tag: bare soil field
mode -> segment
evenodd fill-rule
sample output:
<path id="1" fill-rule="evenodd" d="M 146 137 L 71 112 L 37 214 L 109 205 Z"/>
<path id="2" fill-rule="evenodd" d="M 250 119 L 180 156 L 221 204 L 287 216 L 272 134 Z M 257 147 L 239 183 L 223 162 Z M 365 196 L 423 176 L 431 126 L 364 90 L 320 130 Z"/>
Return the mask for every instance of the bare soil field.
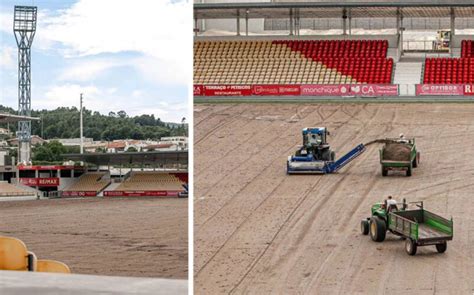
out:
<path id="1" fill-rule="evenodd" d="M 0 202 L 0 235 L 14 236 L 24 241 L 29 249 L 36 254 L 38 258 L 59 260 L 68 264 L 74 273 L 86 274 L 187 279 L 188 270 L 188 236 L 187 199 L 153 199 L 147 198 L 121 199 L 91 198 L 89 199 L 70 199 Z"/>
<path id="2" fill-rule="evenodd" d="M 194 112 L 195 148 L 194 154 L 195 282 L 195 294 L 270 294 L 474 294 L 474 104 L 413 104 L 409 103 L 341 104 L 242 103 L 238 104 L 196 104 Z M 357 145 L 379 138 L 396 137 L 402 132 L 407 137 L 416 137 L 418 149 L 421 153 L 421 163 L 410 178 L 401 173 L 382 178 L 378 152 L 380 145 L 370 145 L 361 156 L 335 174 L 323 175 L 286 175 L 286 159 L 301 143 L 301 128 L 327 126 L 332 133 L 328 139 L 338 158 Z M 424 201 L 425 209 L 454 220 L 454 239 L 448 243 L 447 253 L 438 254 L 434 246 L 420 247 L 416 256 L 406 255 L 403 240 L 389 233 L 384 243 L 376 243 L 360 233 L 360 220 L 370 215 L 370 205 L 382 201 L 389 193 L 397 200 Z"/>

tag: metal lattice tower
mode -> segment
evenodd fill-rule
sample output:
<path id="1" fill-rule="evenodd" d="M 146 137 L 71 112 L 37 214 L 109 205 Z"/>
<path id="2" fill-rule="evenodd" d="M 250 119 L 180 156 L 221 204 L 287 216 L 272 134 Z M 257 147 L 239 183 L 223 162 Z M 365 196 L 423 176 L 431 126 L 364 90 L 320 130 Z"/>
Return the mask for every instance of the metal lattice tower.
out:
<path id="1" fill-rule="evenodd" d="M 33 6 L 14 6 L 14 22 L 13 29 L 18 47 L 18 95 L 19 105 L 18 114 L 24 116 L 31 116 L 31 47 L 36 30 L 37 12 L 37 7 Z M 31 156 L 31 121 L 20 121 L 18 127 L 17 136 L 19 140 L 19 163 L 26 163 L 30 162 Z"/>

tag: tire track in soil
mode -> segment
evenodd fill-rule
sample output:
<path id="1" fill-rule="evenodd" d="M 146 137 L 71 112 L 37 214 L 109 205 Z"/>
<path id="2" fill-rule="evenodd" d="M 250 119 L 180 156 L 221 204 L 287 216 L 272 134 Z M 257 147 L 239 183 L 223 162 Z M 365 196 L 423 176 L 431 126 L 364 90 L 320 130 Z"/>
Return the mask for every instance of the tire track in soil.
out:
<path id="1" fill-rule="evenodd" d="M 199 115 L 199 121 L 195 120 L 198 116 L 196 116 L 196 112 L 195 111 L 194 114 L 194 128 L 196 128 L 202 123 L 207 122 L 210 118 L 211 117 L 217 115 L 217 114 L 222 112 L 231 110 L 233 108 L 238 106 L 238 104 L 229 104 L 229 106 L 225 108 L 219 108 L 220 105 L 202 105 L 208 108 L 204 109 L 206 110 L 204 111 L 209 110 L 211 111 L 207 114 L 202 114 L 202 111 L 198 112 L 197 113 L 201 115 L 200 117 Z M 193 106 L 196 108 L 196 105 Z"/>
<path id="2" fill-rule="evenodd" d="M 247 137 L 247 139 L 237 145 L 234 145 L 233 148 L 227 150 L 223 155 L 218 158 L 214 158 L 213 161 L 211 161 L 209 165 L 198 170 L 194 172 L 199 175 L 201 172 L 206 170 L 217 164 L 219 164 L 220 160 L 221 160 L 238 149 L 242 146 L 250 142 L 254 142 L 259 139 L 260 134 L 261 133 L 266 134 L 268 130 L 272 130 L 275 127 L 270 124 L 265 127 L 265 129 L 258 129 L 260 133 L 258 133 L 254 133 L 253 136 Z M 243 126 L 239 126 L 239 129 L 246 129 L 243 127 L 248 127 L 249 124 L 257 122 L 257 123 L 261 123 L 259 119 L 253 118 L 249 118 L 248 124 L 246 124 Z M 286 120 L 273 120 L 273 122 L 281 122 Z M 271 139 L 266 145 L 270 143 L 275 140 Z M 307 108 L 308 107 L 304 107 L 302 111 L 306 110 Z M 304 117 L 306 117 L 310 115 L 309 113 L 308 115 Z M 210 152 L 209 150 L 206 151 Z M 232 136 L 235 137 L 235 135 Z"/>
<path id="3" fill-rule="evenodd" d="M 245 108 L 236 114 L 231 116 L 230 120 L 222 124 L 217 124 L 203 135 L 202 134 L 200 138 L 195 137 L 194 141 L 194 145 L 196 146 L 202 141 L 206 139 L 218 130 L 219 128 L 224 127 L 238 120 L 241 115 L 248 110 Z M 237 105 L 240 106 L 242 105 Z"/>

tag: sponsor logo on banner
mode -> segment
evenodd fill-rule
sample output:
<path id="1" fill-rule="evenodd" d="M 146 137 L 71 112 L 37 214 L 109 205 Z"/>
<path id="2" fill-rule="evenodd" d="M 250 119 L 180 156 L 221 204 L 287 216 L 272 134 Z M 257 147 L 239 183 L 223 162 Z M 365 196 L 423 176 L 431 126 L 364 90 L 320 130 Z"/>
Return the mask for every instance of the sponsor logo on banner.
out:
<path id="1" fill-rule="evenodd" d="M 201 85 L 194 85 L 193 90 L 194 96 L 202 96 L 203 94 L 203 86 Z"/>
<path id="2" fill-rule="evenodd" d="M 341 96 L 343 92 L 344 94 L 349 92 L 350 91 L 349 86 L 345 85 L 301 85 L 301 95 L 306 96 Z"/>
<path id="3" fill-rule="evenodd" d="M 59 178 L 20 178 L 20 183 L 27 186 L 35 186 L 52 187 L 59 186 Z"/>
<path id="4" fill-rule="evenodd" d="M 250 85 L 204 85 L 203 88 L 203 94 L 206 96 L 248 96 L 252 95 L 252 86 Z"/>
<path id="5" fill-rule="evenodd" d="M 466 95 L 473 96 L 474 94 L 474 84 L 468 84 L 464 86 L 464 95 Z"/>
<path id="6" fill-rule="evenodd" d="M 254 85 L 253 88 L 252 94 L 255 95 L 267 96 L 268 95 L 283 96 L 288 95 L 299 96 L 301 93 L 301 87 L 298 85 Z"/>
<path id="7" fill-rule="evenodd" d="M 388 85 L 366 84 L 358 84 L 356 85 L 301 85 L 301 95 L 314 96 L 353 96 L 364 97 L 387 96 L 398 96 L 398 85 Z"/>
<path id="8" fill-rule="evenodd" d="M 416 95 L 431 95 L 435 96 L 438 95 L 461 96 L 463 95 L 465 91 L 464 89 L 464 85 L 454 84 L 420 84 L 416 85 Z"/>

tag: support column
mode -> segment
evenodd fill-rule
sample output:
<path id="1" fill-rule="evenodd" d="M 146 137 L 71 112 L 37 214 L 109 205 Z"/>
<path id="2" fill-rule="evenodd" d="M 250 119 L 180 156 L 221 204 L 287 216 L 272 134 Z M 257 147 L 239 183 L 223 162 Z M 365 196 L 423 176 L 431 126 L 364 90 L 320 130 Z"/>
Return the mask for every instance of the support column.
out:
<path id="1" fill-rule="evenodd" d="M 236 22 L 237 28 L 237 36 L 240 36 L 240 10 L 237 10 L 237 24 Z"/>
<path id="2" fill-rule="evenodd" d="M 450 11 L 450 54 L 452 58 L 454 54 L 453 49 L 454 49 L 453 40 L 455 33 L 455 17 L 454 8 L 451 8 Z"/>
<path id="3" fill-rule="evenodd" d="M 351 9 L 349 9 L 348 13 L 348 17 L 349 31 L 349 35 L 352 35 L 352 22 Z"/>
<path id="4" fill-rule="evenodd" d="M 194 20 L 195 24 L 194 25 L 194 35 L 197 36 L 198 36 L 198 20 L 196 17 Z"/>
<path id="5" fill-rule="evenodd" d="M 347 35 L 347 13 L 345 7 L 343 10 L 342 20 L 343 18 L 343 35 Z"/>
<path id="6" fill-rule="evenodd" d="M 247 37 L 248 35 L 248 18 L 249 10 L 246 10 L 245 21 L 245 33 Z"/>
<path id="7" fill-rule="evenodd" d="M 293 16 L 293 9 L 290 8 L 290 34 L 288 35 L 292 36 L 293 34 L 293 21 L 294 23 Z"/>

